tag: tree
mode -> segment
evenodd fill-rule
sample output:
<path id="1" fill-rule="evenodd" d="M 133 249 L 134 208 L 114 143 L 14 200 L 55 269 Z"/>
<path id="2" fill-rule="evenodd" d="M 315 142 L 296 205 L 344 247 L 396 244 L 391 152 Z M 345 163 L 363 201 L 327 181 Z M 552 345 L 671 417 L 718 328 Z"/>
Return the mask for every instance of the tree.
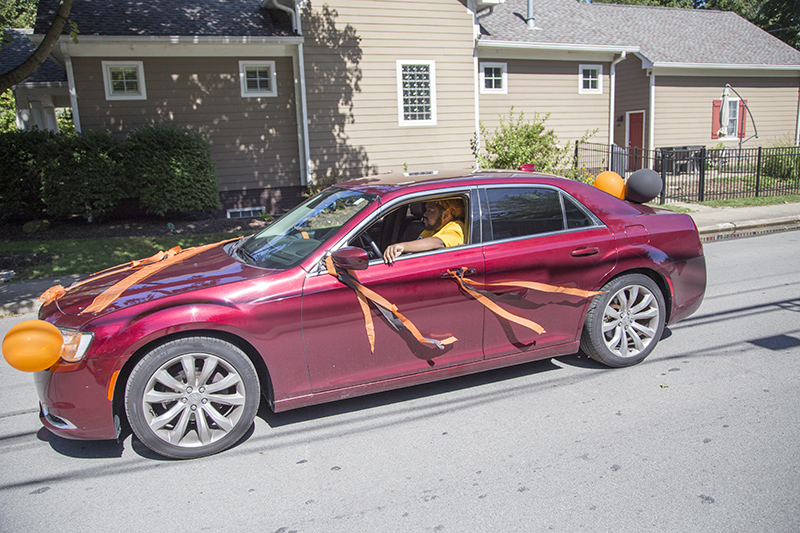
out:
<path id="1" fill-rule="evenodd" d="M 73 0 L 60 0 L 59 7 L 56 13 L 53 21 L 43 40 L 31 56 L 18 66 L 7 73 L 0 74 L 0 95 L 7 89 L 23 81 L 34 73 L 45 61 L 61 35 L 64 27 L 68 22 L 69 13 L 73 4 Z M 73 39 L 77 32 L 77 28 L 73 24 L 72 29 Z"/>

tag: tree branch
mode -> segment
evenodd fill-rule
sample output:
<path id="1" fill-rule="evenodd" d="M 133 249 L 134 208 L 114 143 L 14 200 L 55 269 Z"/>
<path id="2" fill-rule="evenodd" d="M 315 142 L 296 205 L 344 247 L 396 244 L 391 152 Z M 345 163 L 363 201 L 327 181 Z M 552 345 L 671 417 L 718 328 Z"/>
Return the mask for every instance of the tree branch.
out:
<path id="1" fill-rule="evenodd" d="M 30 77 L 46 60 L 59 38 L 68 19 L 69 14 L 74 0 L 61 0 L 59 8 L 55 16 L 52 24 L 38 48 L 21 64 L 5 74 L 0 74 L 0 93 Z"/>

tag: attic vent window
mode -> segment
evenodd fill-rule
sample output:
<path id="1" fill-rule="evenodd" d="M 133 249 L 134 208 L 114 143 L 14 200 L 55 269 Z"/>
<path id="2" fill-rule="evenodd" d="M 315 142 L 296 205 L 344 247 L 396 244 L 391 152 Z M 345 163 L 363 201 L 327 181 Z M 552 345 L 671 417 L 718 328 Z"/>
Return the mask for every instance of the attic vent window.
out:
<path id="1" fill-rule="evenodd" d="M 143 65 L 140 61 L 127 62 L 111 61 L 103 61 L 102 64 L 104 84 L 105 88 L 106 100 L 145 100 L 146 96 Z"/>
<path id="2" fill-rule="evenodd" d="M 272 97 L 277 96 L 275 61 L 239 61 L 239 71 L 242 97 Z"/>
<path id="3" fill-rule="evenodd" d="M 579 94 L 602 94 L 602 65 L 579 65 Z"/>
<path id="4" fill-rule="evenodd" d="M 435 61 L 407 61 L 397 60 L 398 100 L 399 125 L 436 125 L 436 119 Z"/>

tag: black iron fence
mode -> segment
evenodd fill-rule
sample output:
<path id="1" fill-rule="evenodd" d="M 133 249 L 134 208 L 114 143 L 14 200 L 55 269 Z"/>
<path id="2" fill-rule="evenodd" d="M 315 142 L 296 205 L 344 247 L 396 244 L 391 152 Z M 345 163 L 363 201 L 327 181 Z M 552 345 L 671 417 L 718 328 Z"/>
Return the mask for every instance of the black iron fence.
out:
<path id="1" fill-rule="evenodd" d="M 750 197 L 800 194 L 800 147 L 758 148 L 718 148 L 710 149 L 703 146 L 689 146 L 661 148 L 652 151 L 634 147 L 628 149 L 618 146 L 593 143 L 578 143 L 575 149 L 574 166 L 578 173 L 587 176 L 596 175 L 605 170 L 611 170 L 626 178 L 635 171 L 642 168 L 650 168 L 660 173 L 664 185 L 660 203 L 682 201 L 697 202 Z"/>

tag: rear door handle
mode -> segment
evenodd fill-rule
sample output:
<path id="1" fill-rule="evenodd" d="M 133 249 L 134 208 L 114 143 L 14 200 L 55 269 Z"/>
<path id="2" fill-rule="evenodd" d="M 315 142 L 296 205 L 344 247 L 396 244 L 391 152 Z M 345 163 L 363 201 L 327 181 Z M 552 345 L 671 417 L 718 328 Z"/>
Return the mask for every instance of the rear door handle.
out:
<path id="1" fill-rule="evenodd" d="M 587 256 L 594 255 L 599 253 L 599 248 L 595 247 L 582 247 L 577 249 L 576 249 L 571 252 L 571 256 L 576 257 L 582 257 Z"/>

